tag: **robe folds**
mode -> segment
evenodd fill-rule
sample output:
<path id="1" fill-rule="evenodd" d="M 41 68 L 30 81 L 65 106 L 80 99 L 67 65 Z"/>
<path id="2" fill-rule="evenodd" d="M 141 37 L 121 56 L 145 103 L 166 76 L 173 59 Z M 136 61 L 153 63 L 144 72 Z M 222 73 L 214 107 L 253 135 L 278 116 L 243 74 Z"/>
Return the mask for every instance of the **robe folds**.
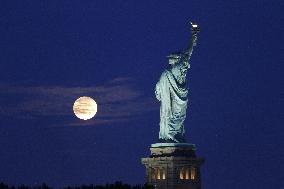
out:
<path id="1" fill-rule="evenodd" d="M 155 91 L 156 97 L 161 103 L 160 108 L 160 125 L 159 140 L 166 142 L 177 142 L 175 143 L 185 142 L 185 137 L 184 135 L 185 131 L 184 127 L 184 123 L 186 116 L 186 112 L 188 100 L 187 98 L 188 90 L 184 85 L 180 85 L 176 80 L 170 70 L 165 70 L 162 74 L 159 81 L 157 82 Z"/>

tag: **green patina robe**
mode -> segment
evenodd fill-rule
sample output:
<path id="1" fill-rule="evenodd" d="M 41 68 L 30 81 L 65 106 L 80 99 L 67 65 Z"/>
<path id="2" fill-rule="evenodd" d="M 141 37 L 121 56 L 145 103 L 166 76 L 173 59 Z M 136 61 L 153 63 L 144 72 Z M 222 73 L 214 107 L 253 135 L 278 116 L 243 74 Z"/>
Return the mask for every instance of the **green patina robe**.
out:
<path id="1" fill-rule="evenodd" d="M 186 116 L 187 103 L 188 101 L 187 97 L 188 91 L 185 85 L 180 85 L 176 80 L 174 76 L 170 70 L 165 70 L 162 74 L 159 81 L 156 85 L 155 93 L 157 99 L 161 102 L 160 111 L 160 125 L 159 140 L 162 142 L 185 142 L 184 133 L 185 135 L 184 123 Z"/>

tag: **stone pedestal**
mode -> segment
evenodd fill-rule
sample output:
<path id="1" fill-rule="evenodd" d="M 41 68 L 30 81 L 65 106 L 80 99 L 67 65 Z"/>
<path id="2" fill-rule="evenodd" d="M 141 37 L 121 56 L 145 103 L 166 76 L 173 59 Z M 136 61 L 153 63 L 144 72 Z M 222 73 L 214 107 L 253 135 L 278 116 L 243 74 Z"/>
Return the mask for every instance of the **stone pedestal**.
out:
<path id="1" fill-rule="evenodd" d="M 155 144 L 152 144 L 150 149 L 151 155 L 146 158 L 142 158 L 142 163 L 146 168 L 146 179 L 148 184 L 153 185 L 157 189 L 201 189 L 201 180 L 200 167 L 204 162 L 204 158 L 197 158 L 195 151 L 196 149 L 194 144 L 182 143 L 159 143 Z"/>

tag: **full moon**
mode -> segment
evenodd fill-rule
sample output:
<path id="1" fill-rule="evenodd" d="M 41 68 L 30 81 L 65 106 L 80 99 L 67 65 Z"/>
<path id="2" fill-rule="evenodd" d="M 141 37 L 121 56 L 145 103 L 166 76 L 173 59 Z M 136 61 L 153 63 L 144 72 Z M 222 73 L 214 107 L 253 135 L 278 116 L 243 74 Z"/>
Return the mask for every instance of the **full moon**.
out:
<path id="1" fill-rule="evenodd" d="M 84 96 L 79 98 L 74 102 L 73 108 L 74 114 L 80 119 L 86 120 L 90 119 L 95 116 L 95 115 L 97 112 L 97 103 L 93 99 L 89 97 Z"/>

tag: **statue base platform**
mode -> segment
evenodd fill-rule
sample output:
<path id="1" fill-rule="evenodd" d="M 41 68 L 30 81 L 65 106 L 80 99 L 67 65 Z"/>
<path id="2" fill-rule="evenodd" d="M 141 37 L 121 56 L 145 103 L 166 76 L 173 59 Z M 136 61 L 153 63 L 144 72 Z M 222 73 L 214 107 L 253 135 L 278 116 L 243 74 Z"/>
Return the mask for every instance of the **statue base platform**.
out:
<path id="1" fill-rule="evenodd" d="M 154 143 L 156 144 L 152 144 L 150 150 L 151 152 L 151 156 L 149 157 L 161 157 L 170 156 L 181 157 L 179 156 L 188 157 L 196 157 L 195 152 L 196 148 L 194 144 L 188 143 Z"/>
<path id="2" fill-rule="evenodd" d="M 142 158 L 142 163 L 146 168 L 146 176 L 147 184 L 153 185 L 157 189 L 201 189 L 201 181 L 200 166 L 204 163 L 204 159 L 196 157 L 196 147 L 194 144 L 186 143 L 155 143 L 157 144 L 152 144 L 150 148 L 151 153 L 150 157 Z"/>
<path id="3" fill-rule="evenodd" d="M 187 143 L 156 143 L 151 145 L 152 148 L 159 147 L 186 147 L 191 148 L 189 147 L 194 148 L 195 148 L 195 144 Z"/>

